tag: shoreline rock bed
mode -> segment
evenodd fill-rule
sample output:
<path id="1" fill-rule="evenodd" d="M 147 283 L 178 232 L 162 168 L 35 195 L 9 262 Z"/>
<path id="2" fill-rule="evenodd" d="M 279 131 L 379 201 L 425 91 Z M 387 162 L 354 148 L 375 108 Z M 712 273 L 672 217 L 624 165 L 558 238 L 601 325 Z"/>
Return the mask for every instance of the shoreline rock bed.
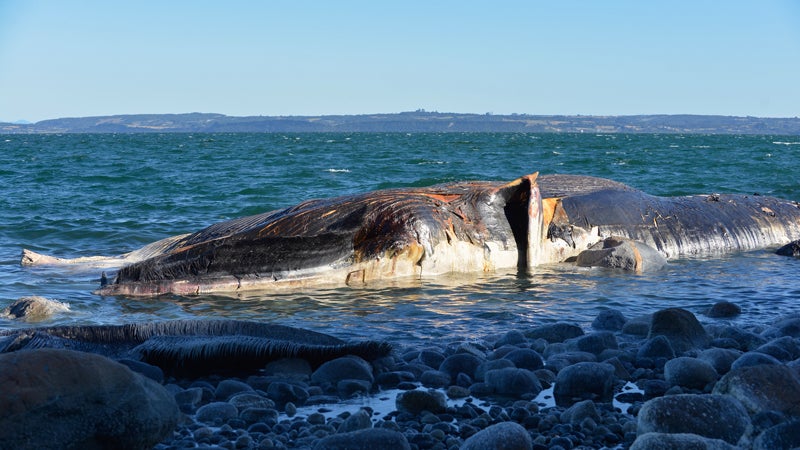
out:
<path id="1" fill-rule="evenodd" d="M 279 448 L 322 449 L 529 449 L 622 448 L 645 449 L 685 448 L 712 449 L 742 448 L 765 449 L 800 447 L 800 316 L 789 317 L 769 327 L 734 327 L 719 319 L 703 326 L 692 312 L 671 307 L 644 317 L 626 318 L 617 310 L 602 310 L 588 331 L 566 322 L 519 330 L 481 340 L 398 349 L 390 356 L 369 363 L 357 357 L 348 356 L 329 361 L 314 370 L 303 360 L 287 359 L 270 363 L 258 374 L 239 378 L 216 376 L 198 380 L 167 380 L 165 387 L 174 397 L 183 416 L 172 434 L 154 447 L 161 450 L 191 448 L 256 449 Z M 391 411 L 377 411 L 368 406 L 349 412 L 335 406 L 346 400 L 366 396 L 395 402 Z M 723 302 L 704 313 L 709 317 L 725 319 L 740 313 L 735 305 Z M 536 402 L 552 389 L 553 403 Z"/>

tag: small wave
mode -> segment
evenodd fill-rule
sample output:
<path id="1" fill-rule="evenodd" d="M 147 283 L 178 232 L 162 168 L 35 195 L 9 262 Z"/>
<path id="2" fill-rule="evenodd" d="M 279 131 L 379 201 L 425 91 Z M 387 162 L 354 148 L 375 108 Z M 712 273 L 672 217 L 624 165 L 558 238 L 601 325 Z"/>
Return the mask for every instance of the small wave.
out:
<path id="1" fill-rule="evenodd" d="M 778 141 L 773 141 L 772 143 L 776 145 L 800 145 L 800 142 L 796 142 Z"/>
<path id="2" fill-rule="evenodd" d="M 329 168 L 325 170 L 330 173 L 350 173 L 350 170 L 348 169 L 339 169 Z"/>
<path id="3" fill-rule="evenodd" d="M 701 149 L 708 149 L 712 147 L 708 145 L 707 145 L 693 145 L 692 148 Z"/>

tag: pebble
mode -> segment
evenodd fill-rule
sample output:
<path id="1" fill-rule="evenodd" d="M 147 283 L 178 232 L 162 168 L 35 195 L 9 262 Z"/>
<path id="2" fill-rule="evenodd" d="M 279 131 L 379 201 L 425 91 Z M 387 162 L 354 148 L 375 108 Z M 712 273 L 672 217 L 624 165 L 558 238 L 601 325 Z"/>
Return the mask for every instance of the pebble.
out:
<path id="1" fill-rule="evenodd" d="M 507 332 L 490 338 L 404 349 L 375 365 L 356 357 L 342 357 L 313 370 L 301 360 L 269 365 L 269 373 L 254 374 L 244 382 L 239 379 L 164 380 L 188 419 L 179 424 L 172 437 L 155 447 L 160 450 L 184 447 L 246 449 L 290 448 L 319 449 L 369 448 L 432 449 L 510 448 L 529 449 L 618 448 L 651 449 L 664 445 L 727 449 L 743 443 L 758 450 L 781 445 L 799 446 L 800 384 L 795 376 L 800 359 L 800 317 L 789 317 L 764 330 L 715 322 L 702 326 L 692 312 L 678 308 L 670 308 L 630 319 L 611 309 L 600 311 L 588 334 L 577 324 L 563 322 Z M 362 408 L 346 413 L 334 407 L 307 412 L 312 406 L 345 401 L 355 395 L 395 400 L 392 412 Z"/>

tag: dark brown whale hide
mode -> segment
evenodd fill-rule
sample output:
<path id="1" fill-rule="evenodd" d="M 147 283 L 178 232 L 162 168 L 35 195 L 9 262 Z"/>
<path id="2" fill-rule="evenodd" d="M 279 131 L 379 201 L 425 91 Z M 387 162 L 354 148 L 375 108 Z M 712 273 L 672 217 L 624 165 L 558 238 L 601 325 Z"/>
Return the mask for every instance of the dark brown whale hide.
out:
<path id="1" fill-rule="evenodd" d="M 164 239 L 129 254 L 106 260 L 126 263 L 113 280 L 96 292 L 102 295 L 155 295 L 170 293 L 183 295 L 263 289 L 267 290 L 326 285 L 358 285 L 394 278 L 422 278 L 453 272 L 488 272 L 498 269 L 530 270 L 539 265 L 573 260 L 582 251 L 609 237 L 621 237 L 643 243 L 670 259 L 692 256 L 711 256 L 783 245 L 800 238 L 800 208 L 796 202 L 766 196 L 710 194 L 674 197 L 653 196 L 612 180 L 584 176 L 531 174 L 510 182 L 458 182 L 422 188 L 392 189 L 305 202 L 292 207 L 215 224 L 193 234 Z"/>

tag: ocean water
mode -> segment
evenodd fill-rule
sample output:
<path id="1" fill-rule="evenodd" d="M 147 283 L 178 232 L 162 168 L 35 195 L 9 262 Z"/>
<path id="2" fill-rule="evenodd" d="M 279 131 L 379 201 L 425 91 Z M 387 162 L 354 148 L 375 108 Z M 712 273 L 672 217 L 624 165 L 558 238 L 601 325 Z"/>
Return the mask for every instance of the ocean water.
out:
<path id="1" fill-rule="evenodd" d="M 91 291 L 99 285 L 99 270 L 82 271 L 69 268 L 24 268 L 18 264 L 22 247 L 62 257 L 120 254 L 168 236 L 197 230 L 214 222 L 284 207 L 304 200 L 402 186 L 418 186 L 469 179 L 510 180 L 531 172 L 584 174 L 615 179 L 653 194 L 756 193 L 800 201 L 800 136 L 641 135 L 456 133 L 439 134 L 330 133 L 324 134 L 138 134 L 0 135 L 0 309 L 22 296 L 39 295 L 69 303 L 71 310 L 41 324 L 110 324 L 183 318 L 220 317 L 268 321 L 317 330 L 345 338 L 379 338 L 406 345 L 485 336 L 565 320 L 587 327 L 602 308 L 617 308 L 630 317 L 673 306 L 687 308 L 709 322 L 701 313 L 716 301 L 727 300 L 741 305 L 744 312 L 733 323 L 766 325 L 788 314 L 800 312 L 800 260 L 776 256 L 769 251 L 741 253 L 722 258 L 674 260 L 662 271 L 639 275 L 561 265 L 541 267 L 526 277 L 514 272 L 450 276 L 357 288 L 311 289 L 279 294 L 253 294 L 240 298 L 218 296 L 135 298 L 94 296 Z M 31 326 L 14 320 L 0 319 L 0 328 Z"/>

